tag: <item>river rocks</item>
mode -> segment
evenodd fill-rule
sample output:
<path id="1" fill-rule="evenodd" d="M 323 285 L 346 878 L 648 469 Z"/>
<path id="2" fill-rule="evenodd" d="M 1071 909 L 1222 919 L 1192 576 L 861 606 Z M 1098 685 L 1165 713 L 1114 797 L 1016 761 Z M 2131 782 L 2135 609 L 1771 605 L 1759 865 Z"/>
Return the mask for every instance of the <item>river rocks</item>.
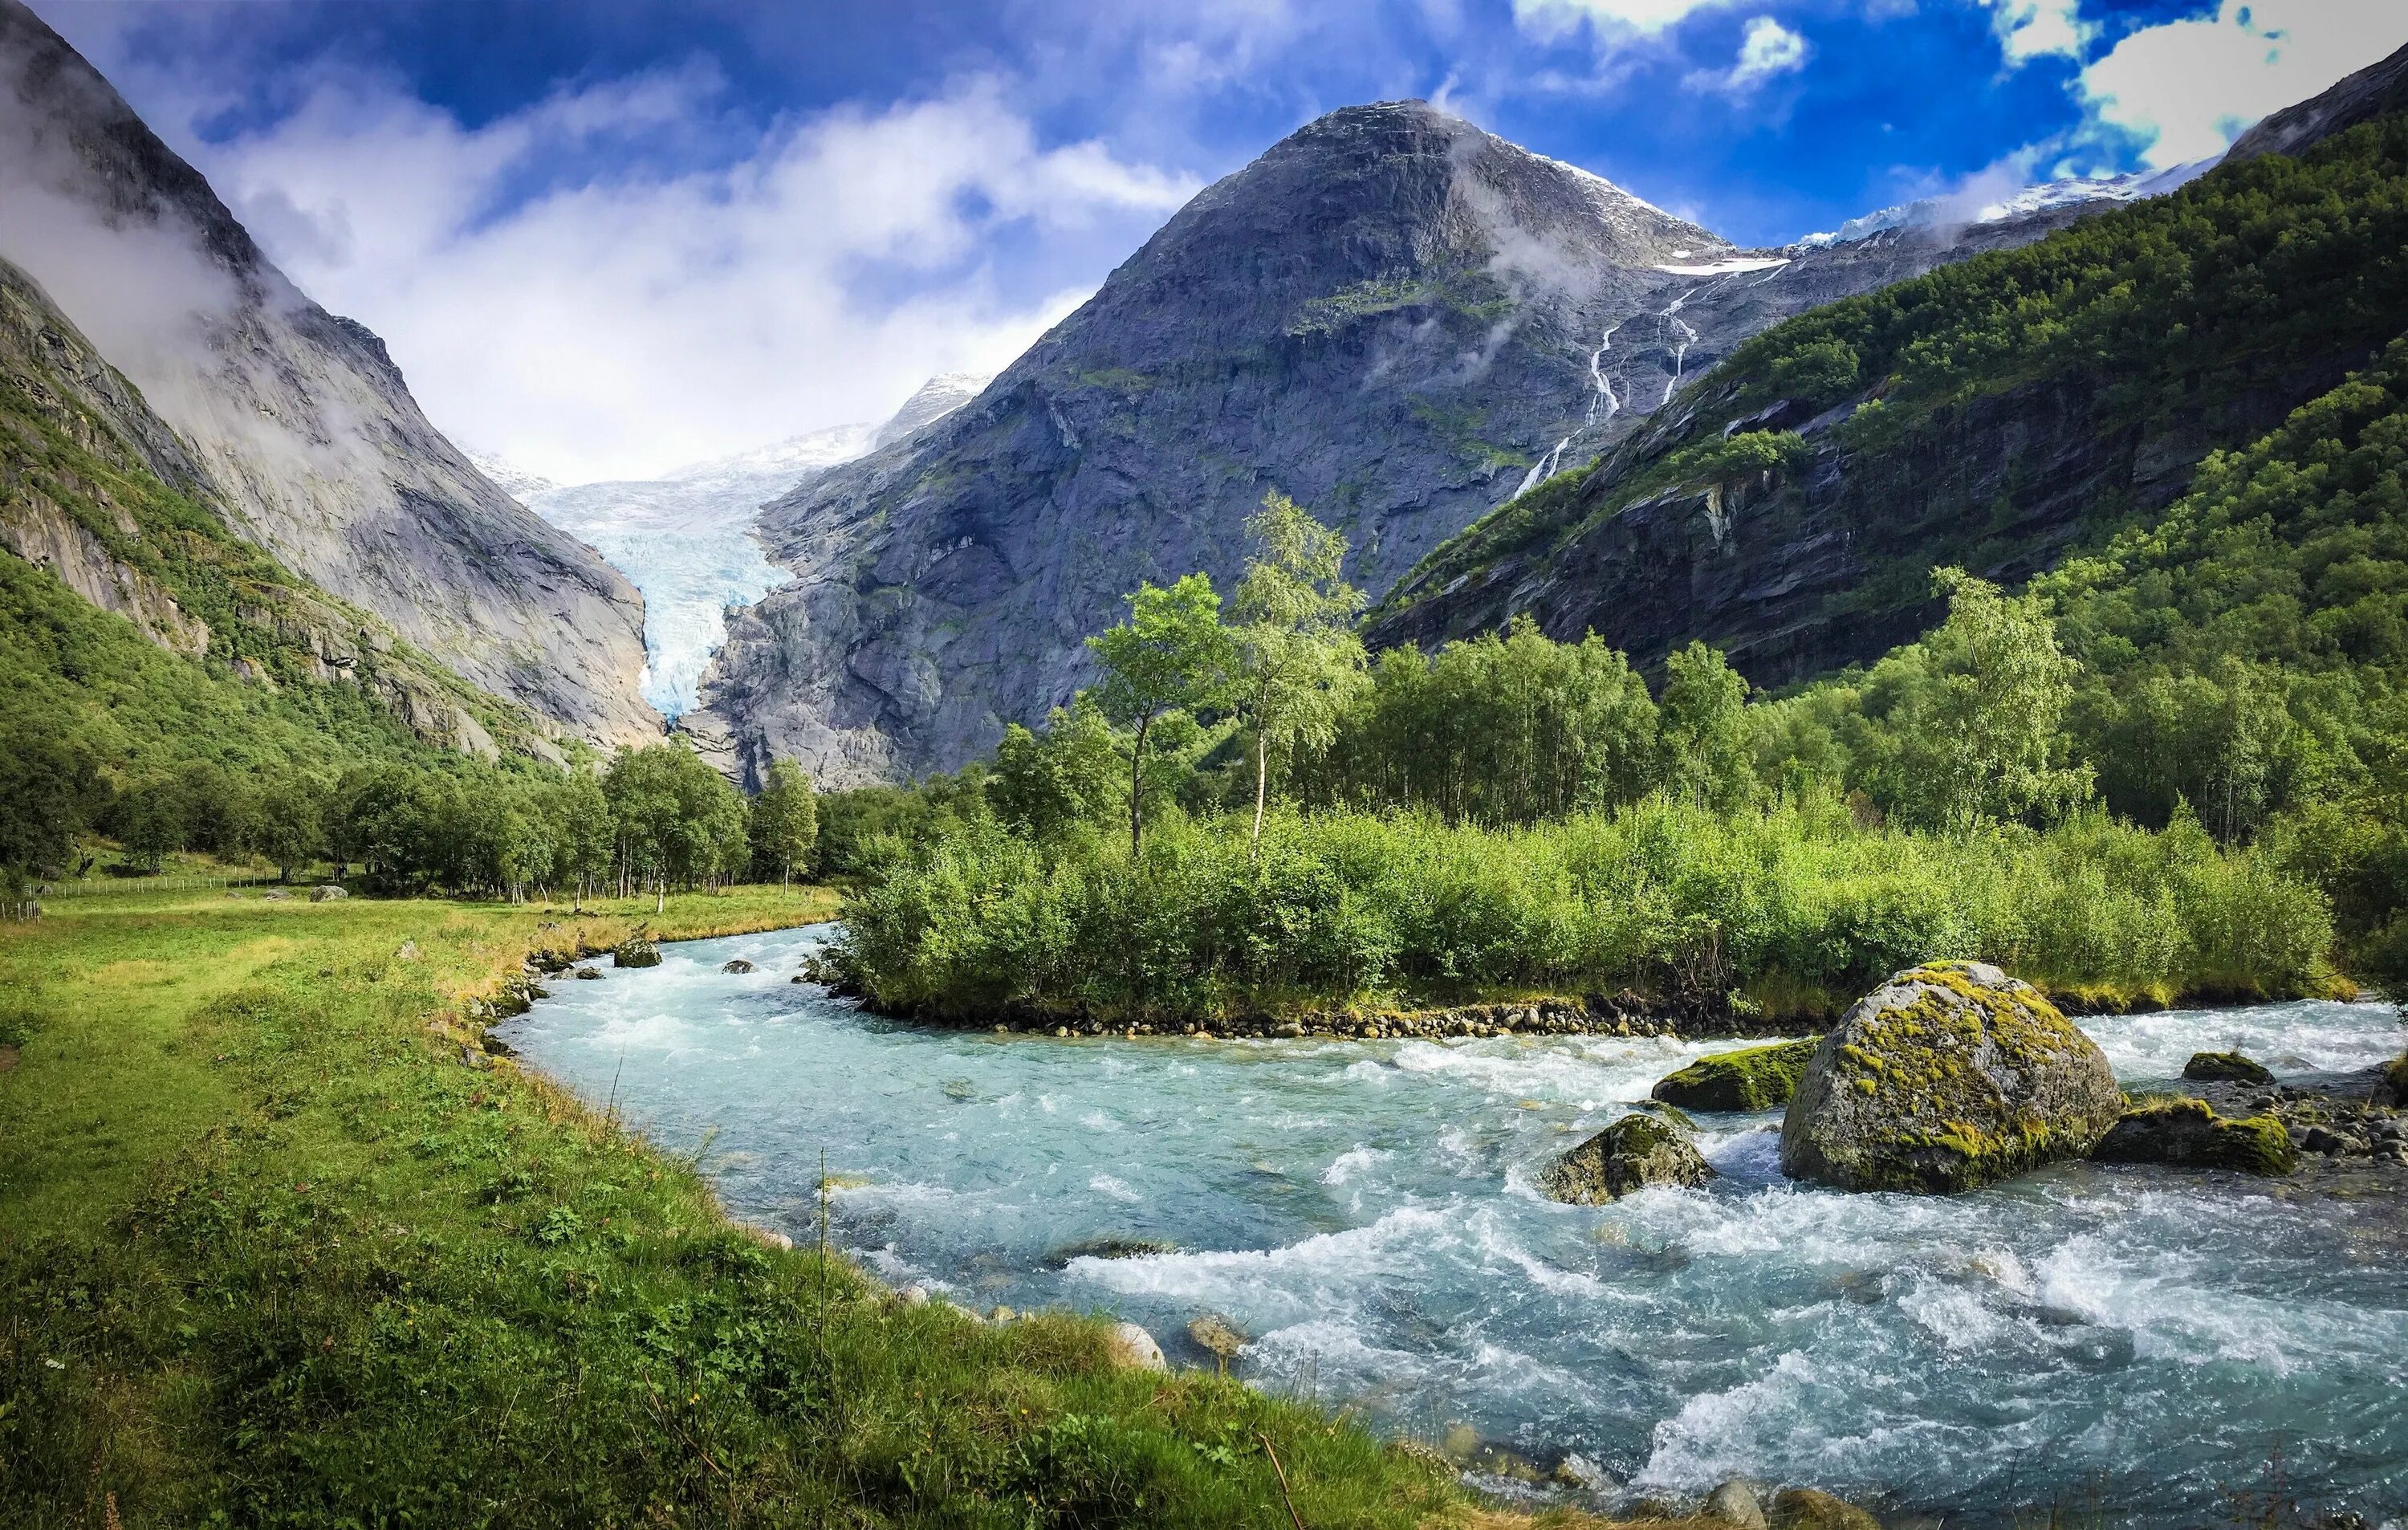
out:
<path id="1" fill-rule="evenodd" d="M 658 966 L 662 959 L 656 945 L 651 939 L 641 937 L 631 937 L 613 949 L 611 953 L 616 966 L 623 968 L 636 968 Z"/>
<path id="2" fill-rule="evenodd" d="M 1546 1167 L 1537 1179 L 1536 1187 L 1549 1198 L 1571 1204 L 1598 1206 L 1652 1185 L 1696 1186 L 1714 1177 L 1713 1172 L 1684 1132 L 1651 1115 L 1636 1113 L 1621 1118 Z"/>
<path id="3" fill-rule="evenodd" d="M 1879 1523 L 1872 1514 L 1826 1493 L 1807 1488 L 1787 1488 L 1775 1494 L 1768 1519 L 1770 1530 L 1882 1530 Z"/>
<path id="4" fill-rule="evenodd" d="M 2186 1065 L 2182 1076 L 2186 1080 L 2204 1082 L 2233 1082 L 2262 1084 L 2273 1082 L 2273 1074 L 2261 1065 L 2238 1052 L 2200 1052 L 2194 1054 Z"/>
<path id="5" fill-rule="evenodd" d="M 1720 1484 L 1709 1494 L 1701 1511 L 1703 1518 L 1715 1523 L 1738 1527 L 1742 1530 L 1768 1530 L 1768 1521 L 1754 1490 L 1744 1482 L 1733 1480 Z"/>
<path id="6" fill-rule="evenodd" d="M 1785 1105 L 1792 1098 L 1807 1065 L 1820 1043 L 1816 1037 L 1723 1052 L 1702 1058 L 1659 1080 L 1651 1092 L 1653 1098 L 1685 1108 L 1729 1112 L 1763 1111 Z"/>
<path id="7" fill-rule="evenodd" d="M 1081 1240 L 1059 1248 L 1048 1254 L 1043 1262 L 1048 1268 L 1061 1268 L 1080 1258 L 1110 1260 L 1140 1258 L 1177 1252 L 1179 1245 L 1167 1240 L 1116 1237 L 1102 1237 Z"/>
<path id="8" fill-rule="evenodd" d="M 2034 989 L 1985 964 L 1945 962 L 1903 970 L 1849 1009 L 1813 1057 L 1784 1121 L 1780 1160 L 1784 1174 L 1842 1188 L 1945 1194 L 1973 1188 L 2061 1159 L 2086 1156 L 2121 1116 L 2124 1103 L 2103 1052 Z"/>
<path id="9" fill-rule="evenodd" d="M 1202 1349 L 1214 1355 L 1221 1367 L 1226 1370 L 1229 1362 L 1239 1354 L 1247 1341 L 1246 1336 L 1228 1320 L 1217 1314 L 1207 1313 L 1193 1320 L 1187 1326 L 1188 1337 Z"/>
<path id="10" fill-rule="evenodd" d="M 347 896 L 347 891 L 337 884 L 324 884 L 312 889 L 309 894 L 309 901 L 314 904 L 341 899 Z"/>
<path id="11" fill-rule="evenodd" d="M 574 979 L 581 980 L 601 980 L 604 977 L 603 971 L 595 967 L 588 965 L 577 967 L 573 973 Z"/>
<path id="12" fill-rule="evenodd" d="M 724 975 L 744 975 L 753 973 L 756 969 L 755 965 L 746 959 L 737 958 L 724 963 L 719 970 Z"/>
<path id="13" fill-rule="evenodd" d="M 2270 1114 L 2240 1119 L 2220 1116 L 2206 1101 L 2180 1096 L 2154 1096 L 2136 1100 L 2093 1151 L 2092 1157 L 2106 1162 L 2152 1163 L 2222 1169 L 2264 1176 L 2284 1176 L 2294 1171 L 2299 1158 L 2285 1122 Z"/>
<path id="14" fill-rule="evenodd" d="M 2383 1097 L 2382 1103 L 2408 1108 L 2408 1053 L 2401 1058 L 2393 1061 L 2384 1069 L 2378 1089 Z"/>
<path id="15" fill-rule="evenodd" d="M 1160 1347 L 1147 1329 L 1136 1323 L 1124 1321 L 1114 1323 L 1108 1336 L 1106 1349 L 1108 1357 L 1116 1367 L 1161 1372 L 1168 1369 Z"/>

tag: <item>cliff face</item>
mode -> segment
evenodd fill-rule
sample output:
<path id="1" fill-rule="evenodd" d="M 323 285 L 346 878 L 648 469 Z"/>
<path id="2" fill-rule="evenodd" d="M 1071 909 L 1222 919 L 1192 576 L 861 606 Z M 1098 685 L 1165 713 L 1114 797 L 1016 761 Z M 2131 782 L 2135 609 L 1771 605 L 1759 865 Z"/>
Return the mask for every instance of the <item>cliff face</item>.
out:
<path id="1" fill-rule="evenodd" d="M 956 412 L 768 506 L 759 535 L 796 580 L 737 616 L 686 726 L 734 773 L 756 779 L 772 757 L 794 757 L 833 785 L 953 768 L 990 748 L 1008 721 L 1036 722 L 1092 677 L 1081 639 L 1115 621 L 1136 583 L 1206 569 L 1226 591 L 1243 562 L 1242 522 L 1270 488 L 1282 489 L 1350 535 L 1349 578 L 1379 595 L 1439 543 L 1525 488 L 1612 447 L 1744 337 L 1818 304 L 1880 287 L 1979 250 L 2030 241 L 2081 215 L 2074 205 L 1962 227 L 1919 222 L 1813 247 L 1745 252 L 1584 172 L 1521 150 L 1418 102 L 1346 108 L 1310 124 L 1185 207 L 1082 307 Z"/>
<path id="2" fill-rule="evenodd" d="M 363 326 L 318 308 L 271 265 L 199 175 L 166 148 L 93 70 L 17 0 L 0 0 L 0 252 L 30 272 L 191 450 L 184 467 L 207 482 L 237 531 L 334 594 L 371 611 L 459 675 L 599 743 L 634 742 L 657 735 L 660 722 L 637 691 L 644 661 L 640 597 L 599 555 L 515 504 L 424 419 L 380 341 Z"/>
<path id="3" fill-rule="evenodd" d="M 478 691 L 411 650 L 383 621 L 314 590 L 232 535 L 219 490 L 185 445 L 23 272 L 0 259 L 0 551 L 45 571 L 87 603 L 126 620 L 151 644 L 225 676 L 269 689 L 295 681 L 356 687 L 410 732 L 437 746 L 491 756 L 504 747 L 558 763 L 561 754 L 525 713 Z M 37 622 L 12 633 L 22 656 L 51 653 Z"/>
<path id="4" fill-rule="evenodd" d="M 1929 595 L 1931 568 L 1953 561 L 2010 584 L 2056 565 L 2078 540 L 2124 516 L 2151 516 L 2178 497 L 2209 450 L 2237 446 L 2278 425 L 2290 409 L 2332 387 L 2367 353 L 2355 347 L 2269 375 L 2211 408 L 2177 410 L 2143 422 L 2110 422 L 2101 398 L 2113 380 L 2095 375 L 2064 375 L 1977 398 L 1894 446 L 1860 450 L 1840 432 L 1849 408 L 1805 419 L 1796 409 L 1759 418 L 1742 408 L 1740 379 L 1682 398 L 1679 415 L 1602 469 L 1579 500 L 1580 529 L 1559 540 L 1526 542 L 1372 620 L 1367 639 L 1377 646 L 1430 645 L 1492 629 L 1522 614 L 1562 641 L 1595 631 L 1646 668 L 1696 637 L 1721 648 L 1753 682 L 1771 688 L 1870 659 L 1916 637 L 1945 613 Z M 1676 449 L 1734 419 L 1799 433 L 1813 452 L 1797 467 L 1706 485 L 1682 484 L 1618 503 L 1620 490 Z"/>

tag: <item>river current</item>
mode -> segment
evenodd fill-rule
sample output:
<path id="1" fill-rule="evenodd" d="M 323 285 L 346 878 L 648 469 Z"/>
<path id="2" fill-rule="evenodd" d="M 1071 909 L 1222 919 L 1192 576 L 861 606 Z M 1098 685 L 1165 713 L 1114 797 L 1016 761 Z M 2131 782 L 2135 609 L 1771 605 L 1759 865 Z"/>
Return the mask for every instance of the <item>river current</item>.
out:
<path id="1" fill-rule="evenodd" d="M 1700 1146 L 1722 1178 L 1702 1191 L 1656 1189 L 1603 1208 L 1555 1206 L 1531 1192 L 1534 1170 L 1643 1098 L 1663 1073 L 1730 1044 L 1583 1037 L 1364 1041 L 1091 1040 L 932 1031 L 881 1022 L 790 978 L 828 928 L 664 946 L 661 967 L 566 981 L 501 1034 L 534 1065 L 681 1151 L 710 1144 L 703 1165 L 736 1215 L 812 1237 L 823 1152 L 832 1182 L 830 1237 L 891 1281 L 918 1281 L 968 1306 L 1106 1309 L 1147 1325 L 1176 1360 L 1206 1361 L 1183 1334 L 1191 1318 L 1218 1312 L 1251 1337 L 1236 1367 L 1257 1383 L 1353 1406 L 1383 1431 L 1435 1439 L 1460 1424 L 1549 1466 L 1566 1457 L 1611 1493 L 1695 1493 L 1733 1475 L 1813 1484 L 1959 1523 L 2003 1523 L 2007 1509 L 2061 1507 L 2117 1523 L 2173 1524 L 2240 1517 L 2270 1493 L 2394 1521 L 2408 1505 L 2408 1212 L 2396 1194 L 2339 1197 L 2300 1185 L 2147 1167 L 2068 1165 L 1958 1198 L 1844 1194 L 1791 1185 L 1776 1169 L 1777 1115 L 1700 1117 Z M 2195 1050 L 2242 1050 L 2286 1079 L 2360 1069 L 2400 1051 L 2401 1027 L 2388 1005 L 2301 1003 L 2083 1021 L 2128 1087 L 2173 1079 Z M 1126 1258 L 1080 1252 L 1104 1240 L 1168 1246 Z"/>

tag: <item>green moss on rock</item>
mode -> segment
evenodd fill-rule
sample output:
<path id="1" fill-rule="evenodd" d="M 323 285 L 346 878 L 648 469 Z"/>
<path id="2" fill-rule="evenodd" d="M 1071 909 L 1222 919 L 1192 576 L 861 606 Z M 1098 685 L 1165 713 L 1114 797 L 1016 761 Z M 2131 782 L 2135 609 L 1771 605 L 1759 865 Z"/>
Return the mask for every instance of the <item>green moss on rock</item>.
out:
<path id="1" fill-rule="evenodd" d="M 649 967 L 660 965 L 662 958 L 656 946 L 647 938 L 636 936 L 613 949 L 614 965 L 623 968 Z"/>
<path id="2" fill-rule="evenodd" d="M 2253 1083 L 2271 1083 L 2274 1076 L 2263 1065 L 2239 1052 L 2200 1052 L 2194 1054 L 2186 1065 L 2182 1076 L 2186 1080 L 2195 1081 L 2221 1081 Z"/>
<path id="3" fill-rule="evenodd" d="M 1702 1058 L 1657 1081 L 1651 1093 L 1655 1099 L 1688 1109 L 1736 1112 L 1764 1111 L 1785 1105 L 1795 1093 L 1807 1065 L 1821 1043 L 1817 1037 L 1731 1051 Z"/>
<path id="4" fill-rule="evenodd" d="M 1879 1521 L 1870 1512 L 1818 1490 L 1788 1487 L 1774 1496 L 1768 1518 L 1771 1530 L 1880 1530 Z"/>
<path id="5" fill-rule="evenodd" d="M 2269 1177 L 2287 1175 L 2297 1167 L 2298 1152 L 2284 1122 L 2269 1113 L 2243 1119 L 2219 1116 L 2204 1100 L 2183 1096 L 2145 1096 L 2136 1100 L 2093 1151 L 2092 1157 L 2108 1162 L 2154 1163 L 2229 1170 Z"/>
<path id="6" fill-rule="evenodd" d="M 1977 1187 L 2057 1160 L 2085 1156 L 2118 1120 L 2124 1104 L 2103 1053 L 2036 990 L 1987 965 L 1949 961 L 1905 969 L 1850 1008 L 1809 1061 L 1784 1123 L 1781 1162 L 1784 1173 L 1849 1189 L 1948 1193 Z"/>
<path id="7" fill-rule="evenodd" d="M 1543 1169 L 1536 1180 L 1537 1189 L 1554 1200 L 1581 1205 L 1604 1204 L 1655 1184 L 1698 1185 L 1714 1176 L 1684 1131 L 1650 1114 L 1635 1113 L 1621 1118 Z"/>

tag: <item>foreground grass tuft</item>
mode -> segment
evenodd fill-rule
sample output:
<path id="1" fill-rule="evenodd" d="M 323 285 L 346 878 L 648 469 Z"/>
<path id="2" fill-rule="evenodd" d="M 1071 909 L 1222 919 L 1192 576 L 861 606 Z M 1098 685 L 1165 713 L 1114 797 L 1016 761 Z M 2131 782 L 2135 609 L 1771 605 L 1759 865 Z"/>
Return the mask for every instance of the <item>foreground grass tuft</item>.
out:
<path id="1" fill-rule="evenodd" d="M 1306 1524 L 1364 1527 L 1457 1522 L 1469 1511 L 1445 1474 L 1342 1422 L 1205 1373 L 1170 1377 L 1112 1368 L 1096 1323 L 1046 1316 L 996 1328 L 939 1306 L 909 1308 L 839 1261 L 770 1248 L 724 1223 L 693 1164 L 667 1156 L 506 1064 L 476 1066 L 466 1013 L 538 946 L 730 933 L 826 917 L 824 894 L 750 891 L 572 917 L 520 908 L 423 902 L 300 904 L 151 893 L 76 899 L 38 924 L 0 932 L 0 1012 L 19 1061 L 0 1077 L 0 1523 L 14 1525 L 1292 1525 L 1266 1442 Z"/>

